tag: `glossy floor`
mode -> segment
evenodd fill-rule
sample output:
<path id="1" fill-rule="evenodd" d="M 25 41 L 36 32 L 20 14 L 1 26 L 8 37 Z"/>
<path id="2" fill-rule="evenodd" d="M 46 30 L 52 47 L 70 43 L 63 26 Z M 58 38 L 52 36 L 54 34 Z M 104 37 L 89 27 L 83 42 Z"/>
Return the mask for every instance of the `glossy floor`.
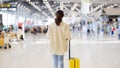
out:
<path id="1" fill-rule="evenodd" d="M 120 68 L 120 43 L 116 36 L 87 36 L 89 37 L 78 35 L 74 35 L 77 37 L 74 37 L 71 41 L 71 51 L 72 57 L 76 57 L 80 59 L 80 64 L 81 68 Z M 49 52 L 49 44 L 48 40 L 45 36 L 45 34 L 39 34 L 35 35 L 31 34 L 27 34 L 26 37 L 27 39 L 24 41 L 19 42 L 15 42 L 11 43 L 12 47 L 11 49 L 0 49 L 0 68 L 53 68 L 52 63 L 52 56 Z M 68 52 L 67 54 L 66 52 L 64 61 L 65 65 L 65 68 L 69 68 Z"/>

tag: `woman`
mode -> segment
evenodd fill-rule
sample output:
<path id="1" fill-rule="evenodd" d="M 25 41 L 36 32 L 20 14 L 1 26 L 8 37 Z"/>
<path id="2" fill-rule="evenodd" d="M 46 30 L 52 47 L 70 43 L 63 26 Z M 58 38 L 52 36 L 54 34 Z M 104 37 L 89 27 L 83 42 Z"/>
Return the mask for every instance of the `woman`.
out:
<path id="1" fill-rule="evenodd" d="M 62 21 L 62 19 L 64 16 L 64 14 L 62 10 L 58 10 L 56 13 L 55 23 L 50 24 L 49 28 L 48 29 L 47 36 L 49 37 L 50 41 L 50 50 L 53 55 L 54 68 L 64 68 L 64 55 L 67 50 L 67 44 L 68 46 L 67 41 L 70 40 L 71 36 L 70 33 L 70 29 L 68 25 Z M 58 67 L 59 66 L 61 67 Z"/>

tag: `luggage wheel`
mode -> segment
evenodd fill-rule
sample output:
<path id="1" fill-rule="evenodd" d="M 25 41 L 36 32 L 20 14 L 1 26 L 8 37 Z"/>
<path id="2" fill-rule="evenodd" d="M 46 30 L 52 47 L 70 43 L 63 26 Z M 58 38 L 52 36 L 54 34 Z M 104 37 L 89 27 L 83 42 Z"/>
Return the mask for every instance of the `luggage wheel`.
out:
<path id="1" fill-rule="evenodd" d="M 7 49 L 6 45 L 4 48 L 5 49 Z"/>
<path id="2" fill-rule="evenodd" d="M 11 48 L 11 45 L 9 43 L 9 48 Z"/>

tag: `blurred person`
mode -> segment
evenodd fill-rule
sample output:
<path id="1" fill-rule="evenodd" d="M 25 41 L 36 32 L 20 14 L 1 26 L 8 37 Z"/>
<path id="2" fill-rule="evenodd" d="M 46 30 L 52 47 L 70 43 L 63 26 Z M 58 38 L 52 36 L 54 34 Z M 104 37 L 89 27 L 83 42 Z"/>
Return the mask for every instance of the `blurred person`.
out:
<path id="1" fill-rule="evenodd" d="M 72 26 L 73 32 L 75 28 L 75 25 Z"/>
<path id="2" fill-rule="evenodd" d="M 71 37 L 70 33 L 70 29 L 68 25 L 69 24 L 64 23 L 62 20 L 62 19 L 64 16 L 64 12 L 62 10 L 58 10 L 56 13 L 55 23 L 51 23 L 48 29 L 47 35 L 50 40 L 50 51 L 52 54 L 53 58 L 54 68 L 64 68 L 64 54 L 65 54 L 67 50 L 67 47 L 68 43 L 67 45 L 68 39 L 69 41 Z M 61 67 L 58 67 L 59 66 Z"/>
<path id="3" fill-rule="evenodd" d="M 87 34 L 89 35 L 91 31 L 90 30 L 90 23 L 88 21 L 87 26 Z"/>
<path id="4" fill-rule="evenodd" d="M 23 32 L 22 27 L 17 27 L 19 28 L 17 34 L 17 39 L 20 40 L 24 40 L 23 36 Z"/>
<path id="5" fill-rule="evenodd" d="M 111 34 L 114 35 L 115 28 L 114 24 L 112 27 L 112 31 Z"/>
<path id="6" fill-rule="evenodd" d="M 120 41 L 120 23 L 118 26 L 118 37 Z"/>
<path id="7" fill-rule="evenodd" d="M 12 32 L 13 32 L 14 28 L 13 29 L 13 25 L 10 25 L 9 27 L 9 31 Z"/>

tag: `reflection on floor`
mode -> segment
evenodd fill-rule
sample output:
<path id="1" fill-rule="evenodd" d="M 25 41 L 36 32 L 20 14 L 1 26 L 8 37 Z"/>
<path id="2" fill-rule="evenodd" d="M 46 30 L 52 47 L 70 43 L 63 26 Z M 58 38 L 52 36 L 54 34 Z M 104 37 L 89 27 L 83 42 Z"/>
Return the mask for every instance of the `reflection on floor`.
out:
<path id="1" fill-rule="evenodd" d="M 78 57 L 80 60 L 80 64 L 81 68 L 120 68 L 120 45 L 119 47 L 120 43 L 119 40 L 117 40 L 116 36 L 101 36 L 103 37 L 97 36 L 90 36 L 86 38 L 84 35 L 84 37 L 79 35 L 80 36 L 76 35 L 79 37 L 72 37 L 71 44 L 71 49 L 73 58 L 74 57 Z M 31 34 L 26 34 L 26 36 L 24 37 L 28 38 L 24 40 L 26 41 L 16 42 L 12 42 L 12 48 L 10 49 L 4 50 L 6 49 L 0 49 L 0 68 L 53 68 L 52 65 L 52 58 L 50 53 L 49 52 L 49 44 L 48 40 L 45 36 L 45 34 L 39 34 L 35 35 Z M 65 68 L 69 68 L 68 57 L 68 53 L 66 53 L 65 58 Z"/>

